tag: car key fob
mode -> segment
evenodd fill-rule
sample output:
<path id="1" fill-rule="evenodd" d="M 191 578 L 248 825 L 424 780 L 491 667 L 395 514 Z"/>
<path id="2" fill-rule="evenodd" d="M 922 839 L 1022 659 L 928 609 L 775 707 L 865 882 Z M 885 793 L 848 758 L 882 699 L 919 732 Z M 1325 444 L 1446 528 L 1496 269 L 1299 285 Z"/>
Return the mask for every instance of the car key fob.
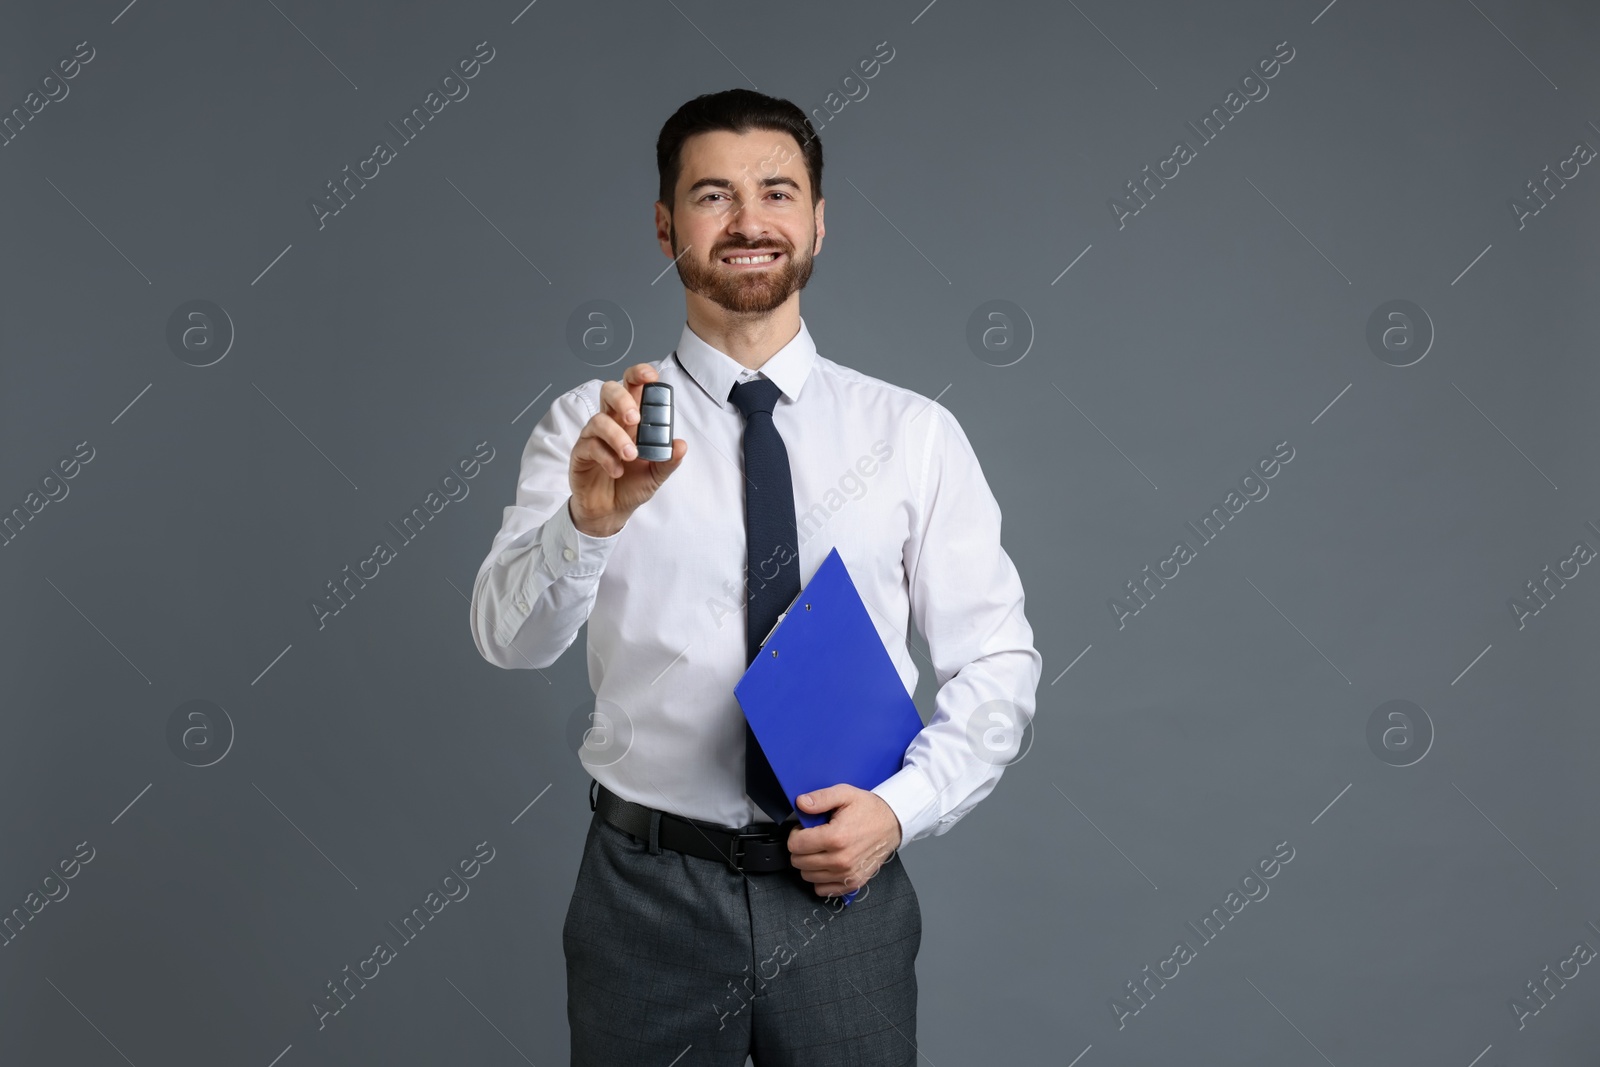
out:
<path id="1" fill-rule="evenodd" d="M 637 450 L 640 458 L 658 462 L 671 460 L 673 448 L 673 396 L 671 384 L 657 382 L 643 384 L 641 396 L 640 419 L 637 429 Z"/>

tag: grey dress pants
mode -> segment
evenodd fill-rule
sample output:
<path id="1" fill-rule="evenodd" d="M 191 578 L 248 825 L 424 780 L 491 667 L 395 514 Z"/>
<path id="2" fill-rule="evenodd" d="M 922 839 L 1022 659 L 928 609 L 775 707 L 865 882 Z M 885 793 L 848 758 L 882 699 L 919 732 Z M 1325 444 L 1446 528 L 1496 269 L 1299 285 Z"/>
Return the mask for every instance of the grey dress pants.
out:
<path id="1" fill-rule="evenodd" d="M 848 907 L 819 896 L 796 869 L 742 875 L 724 863 L 662 848 L 613 827 L 596 814 L 591 822 L 563 932 L 573 1067 L 743 1067 L 748 1055 L 758 1067 L 849 1067 L 915 1064 L 916 979 L 914 965 L 922 934 L 918 897 L 897 854 L 884 864 Z"/>

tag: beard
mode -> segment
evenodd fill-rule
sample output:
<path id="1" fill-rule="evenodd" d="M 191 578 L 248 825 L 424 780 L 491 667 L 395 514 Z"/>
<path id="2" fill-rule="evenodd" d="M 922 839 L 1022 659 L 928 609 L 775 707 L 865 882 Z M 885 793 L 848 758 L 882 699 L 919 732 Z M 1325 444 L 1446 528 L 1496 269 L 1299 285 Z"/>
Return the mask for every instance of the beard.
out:
<path id="1" fill-rule="evenodd" d="M 792 295 L 805 287 L 812 273 L 813 261 L 810 249 L 815 240 L 815 232 L 802 255 L 780 238 L 763 241 L 761 245 L 777 247 L 784 255 L 780 266 L 764 270 L 740 270 L 721 264 L 721 257 L 744 246 L 733 243 L 714 251 L 707 261 L 680 254 L 674 226 L 669 226 L 669 238 L 677 260 L 677 271 L 683 286 L 733 313 L 766 314 L 780 306 Z"/>

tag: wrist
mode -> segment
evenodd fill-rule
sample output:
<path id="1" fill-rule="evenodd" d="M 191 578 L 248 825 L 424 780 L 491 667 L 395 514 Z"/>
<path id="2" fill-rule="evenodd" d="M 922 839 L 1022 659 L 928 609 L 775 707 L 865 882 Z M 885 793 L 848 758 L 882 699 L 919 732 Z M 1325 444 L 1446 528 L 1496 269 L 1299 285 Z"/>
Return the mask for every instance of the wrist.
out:
<path id="1" fill-rule="evenodd" d="M 572 500 L 569 496 L 567 508 L 570 522 L 578 532 L 590 537 L 603 539 L 613 536 L 621 530 L 626 520 L 617 521 L 613 523 L 607 522 L 592 522 L 580 518 L 572 504 Z"/>

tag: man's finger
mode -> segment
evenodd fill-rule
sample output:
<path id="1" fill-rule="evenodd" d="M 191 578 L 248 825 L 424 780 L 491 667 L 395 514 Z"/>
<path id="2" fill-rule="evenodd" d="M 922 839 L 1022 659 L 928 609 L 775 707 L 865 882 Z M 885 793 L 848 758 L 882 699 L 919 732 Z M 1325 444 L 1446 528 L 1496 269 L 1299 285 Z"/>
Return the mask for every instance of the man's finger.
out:
<path id="1" fill-rule="evenodd" d="M 634 450 L 633 436 L 610 416 L 602 412 L 591 419 L 580 432 L 580 441 L 586 438 L 594 438 L 604 442 L 622 459 L 631 459 L 630 452 Z"/>
<path id="2" fill-rule="evenodd" d="M 647 363 L 639 363 L 630 367 L 624 372 L 623 379 L 632 400 L 637 405 L 642 396 L 642 388 L 643 384 L 657 381 L 659 377 L 654 367 Z"/>
<path id="3" fill-rule="evenodd" d="M 627 368 L 623 373 L 620 381 L 607 381 L 602 384 L 601 395 L 602 407 L 612 412 L 616 421 L 623 425 L 632 425 L 640 421 L 638 409 L 642 395 L 642 385 L 658 380 L 659 376 L 654 367 L 648 363 L 638 363 Z"/>
<path id="4" fill-rule="evenodd" d="M 789 849 L 792 855 L 810 855 L 834 851 L 842 844 L 836 831 L 826 825 L 812 828 L 791 830 L 788 840 Z"/>
<path id="5" fill-rule="evenodd" d="M 635 391 L 643 387 L 620 382 L 608 382 L 603 383 L 601 392 L 602 412 L 611 416 L 618 424 L 630 426 L 638 422 L 639 398 Z"/>
<path id="6" fill-rule="evenodd" d="M 796 869 L 815 871 L 835 871 L 842 873 L 849 868 L 841 861 L 840 854 L 835 850 L 791 853 L 791 863 Z"/>

